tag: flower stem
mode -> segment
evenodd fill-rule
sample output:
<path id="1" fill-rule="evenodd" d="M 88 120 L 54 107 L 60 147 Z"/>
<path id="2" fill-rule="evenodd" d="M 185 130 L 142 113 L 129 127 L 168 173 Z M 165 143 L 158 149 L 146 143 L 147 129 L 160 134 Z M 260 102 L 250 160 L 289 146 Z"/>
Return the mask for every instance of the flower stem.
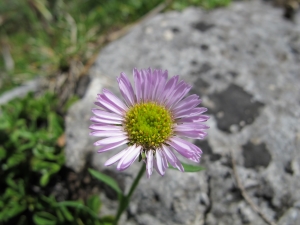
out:
<path id="1" fill-rule="evenodd" d="M 122 196 L 120 201 L 119 206 L 116 217 L 114 223 L 114 225 L 117 225 L 121 215 L 127 208 L 129 204 L 130 200 L 131 197 L 139 182 L 145 171 L 146 167 L 144 163 L 142 163 L 142 166 L 134 181 L 133 182 L 128 194 L 126 196 Z"/>

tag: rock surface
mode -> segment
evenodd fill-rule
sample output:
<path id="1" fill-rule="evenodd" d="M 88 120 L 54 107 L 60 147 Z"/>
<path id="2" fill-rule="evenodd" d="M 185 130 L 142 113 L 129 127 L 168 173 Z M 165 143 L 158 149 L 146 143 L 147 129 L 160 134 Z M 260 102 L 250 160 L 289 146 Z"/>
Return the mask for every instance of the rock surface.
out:
<path id="1" fill-rule="evenodd" d="M 25 96 L 30 92 L 35 92 L 40 89 L 41 80 L 37 78 L 38 79 L 36 79 L 26 82 L 22 85 L 11 90 L 7 91 L 0 95 L 0 105 L 3 105 L 16 98 L 19 98 Z"/>
<path id="2" fill-rule="evenodd" d="M 231 150 L 236 162 L 237 172 L 247 192 L 253 201 L 267 217 L 279 224 L 300 224 L 300 56 L 300 19 L 298 15 L 294 24 L 282 19 L 280 10 L 259 1 L 237 2 L 229 7 L 208 12 L 195 8 L 189 8 L 182 12 L 170 12 L 158 15 L 149 21 L 139 25 L 123 38 L 110 44 L 102 50 L 94 67 L 90 72 L 91 82 L 85 97 L 71 108 L 66 120 L 67 132 L 66 158 L 68 166 L 78 171 L 82 170 L 88 158 L 94 167 L 115 177 L 123 188 L 127 191 L 140 166 L 138 162 L 124 172 L 117 173 L 114 166 L 104 168 L 103 163 L 118 150 L 98 155 L 92 144 L 97 140 L 88 136 L 89 119 L 96 95 L 105 87 L 119 94 L 115 79 L 122 70 L 130 76 L 133 68 L 157 68 L 168 69 L 170 76 L 180 74 L 181 78 L 194 85 L 192 92 L 200 95 L 211 116 L 209 122 L 210 128 L 207 140 L 195 142 L 203 149 L 202 165 L 206 167 L 205 172 L 193 173 L 182 173 L 169 169 L 164 177 L 154 174 L 149 180 L 144 177 L 134 195 L 127 214 L 123 216 L 121 224 L 139 224 L 143 225 L 164 224 L 184 224 L 231 225 L 250 224 L 261 225 L 266 224 L 243 199 L 234 179 L 230 154 Z M 115 213 L 116 200 L 107 194 L 101 195 L 104 202 L 103 213 Z"/>

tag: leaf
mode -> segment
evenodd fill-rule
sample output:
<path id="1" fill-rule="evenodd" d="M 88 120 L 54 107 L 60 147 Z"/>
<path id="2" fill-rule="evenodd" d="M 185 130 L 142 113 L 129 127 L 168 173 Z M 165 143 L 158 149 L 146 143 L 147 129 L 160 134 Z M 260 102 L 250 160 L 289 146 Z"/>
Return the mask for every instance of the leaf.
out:
<path id="1" fill-rule="evenodd" d="M 184 172 L 198 172 L 204 170 L 205 170 L 205 168 L 197 165 L 192 165 L 181 162 L 182 165 L 184 169 Z M 169 168 L 177 170 L 177 168 L 175 168 L 170 165 L 170 167 Z"/>
<path id="2" fill-rule="evenodd" d="M 2 220 L 7 220 L 14 217 L 27 209 L 27 207 L 23 205 L 18 203 L 19 202 L 12 202 L 12 203 L 6 206 L 6 208 L 0 212 L 0 218 L 4 219 Z"/>
<path id="3" fill-rule="evenodd" d="M 60 204 L 59 202 L 59 205 L 61 205 L 60 208 L 65 218 L 69 221 L 73 221 L 74 219 L 72 215 L 69 211 L 65 206 Z"/>
<path id="4" fill-rule="evenodd" d="M 43 188 L 44 187 L 48 184 L 51 174 L 49 173 L 45 173 L 45 175 L 44 173 L 40 179 L 40 184 Z"/>
<path id="5" fill-rule="evenodd" d="M 181 163 L 183 167 L 185 172 L 196 172 L 200 171 L 205 170 L 205 168 L 197 165 L 192 165 L 181 162 Z"/>
<path id="6" fill-rule="evenodd" d="M 6 151 L 1 145 L 0 147 L 0 160 L 4 159 L 6 156 Z"/>
<path id="7" fill-rule="evenodd" d="M 61 211 L 57 209 L 56 212 L 56 214 L 60 223 L 61 223 L 65 221 Z"/>
<path id="8" fill-rule="evenodd" d="M 118 193 L 118 195 L 122 196 L 123 194 L 116 181 L 112 178 L 95 170 L 91 169 L 89 169 L 90 174 L 99 180 L 103 182 L 109 186 L 113 189 Z"/>
<path id="9" fill-rule="evenodd" d="M 38 212 L 33 215 L 33 220 L 36 225 L 55 225 L 56 223 L 56 217 L 51 214 L 47 212 Z"/>
<path id="10" fill-rule="evenodd" d="M 80 202 L 72 201 L 65 201 L 57 203 L 57 206 L 61 208 L 64 213 L 64 210 L 67 210 L 66 206 L 67 207 L 71 207 L 80 209 L 90 214 L 92 217 L 97 218 L 98 218 L 98 215 L 91 210 L 91 209 L 84 205 Z"/>
<path id="11" fill-rule="evenodd" d="M 113 224 L 114 220 L 115 222 L 115 217 L 113 216 L 108 216 L 110 215 L 101 217 L 101 223 L 102 221 L 105 225 L 109 225 Z"/>
<path id="12" fill-rule="evenodd" d="M 90 196 L 87 201 L 87 206 L 96 213 L 98 213 L 101 205 L 101 203 L 100 199 L 98 195 L 92 195 L 94 196 Z"/>

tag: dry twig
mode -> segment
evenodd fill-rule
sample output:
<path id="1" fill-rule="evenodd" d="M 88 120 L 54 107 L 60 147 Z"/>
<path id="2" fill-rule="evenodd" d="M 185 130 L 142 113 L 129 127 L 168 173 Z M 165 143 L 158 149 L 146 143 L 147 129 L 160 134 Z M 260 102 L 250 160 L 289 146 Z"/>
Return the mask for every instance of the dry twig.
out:
<path id="1" fill-rule="evenodd" d="M 252 200 L 245 189 L 245 188 L 242 183 L 237 172 L 236 165 L 233 154 L 233 150 L 231 150 L 231 156 L 233 172 L 234 177 L 236 181 L 238 187 L 243 197 L 248 204 L 249 204 L 253 211 L 255 211 L 267 224 L 272 225 L 277 225 L 277 224 L 269 219 L 262 211 Z"/>

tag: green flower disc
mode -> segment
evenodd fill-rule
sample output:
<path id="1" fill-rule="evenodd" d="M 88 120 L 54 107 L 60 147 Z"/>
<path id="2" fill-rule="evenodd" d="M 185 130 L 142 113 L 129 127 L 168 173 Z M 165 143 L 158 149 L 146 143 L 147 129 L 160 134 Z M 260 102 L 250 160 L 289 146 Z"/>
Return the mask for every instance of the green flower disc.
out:
<path id="1" fill-rule="evenodd" d="M 155 149 L 159 147 L 171 136 L 173 132 L 172 127 L 174 123 L 171 112 L 164 107 L 153 102 L 149 102 L 145 103 L 140 103 L 133 106 L 129 109 L 125 116 L 124 126 L 125 130 L 128 134 L 129 141 L 128 145 L 136 144 L 142 146 L 144 150 Z"/>

